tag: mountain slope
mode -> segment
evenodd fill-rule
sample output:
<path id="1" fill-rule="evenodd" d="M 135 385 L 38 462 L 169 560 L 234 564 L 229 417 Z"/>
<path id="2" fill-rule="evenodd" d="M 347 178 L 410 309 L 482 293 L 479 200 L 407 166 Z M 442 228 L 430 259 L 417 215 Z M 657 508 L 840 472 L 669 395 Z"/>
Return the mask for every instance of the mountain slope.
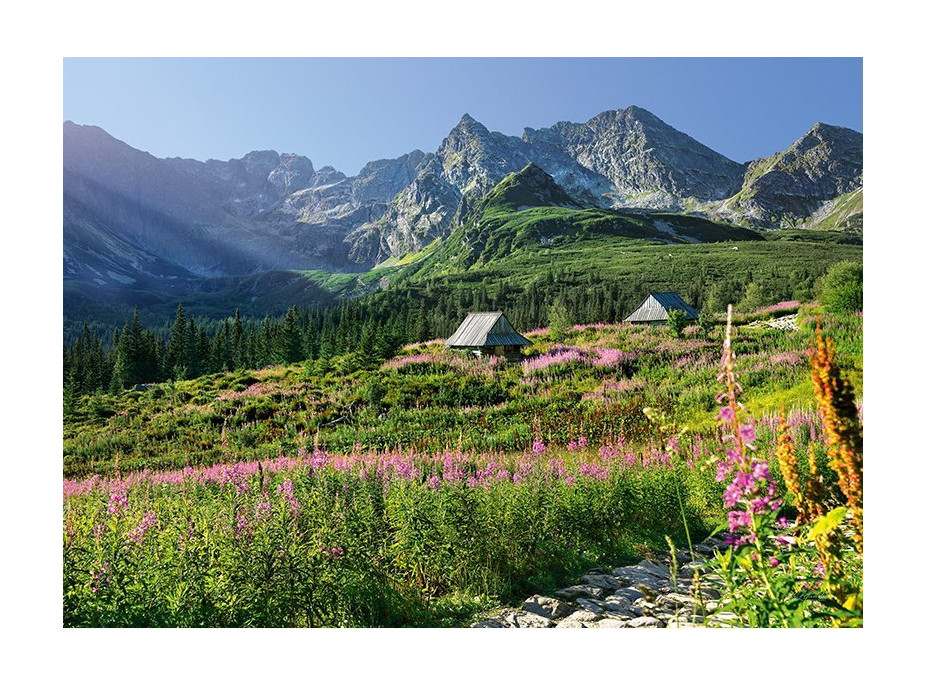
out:
<path id="1" fill-rule="evenodd" d="M 720 204 L 715 211 L 718 216 L 754 226 L 777 226 L 782 228 L 804 224 L 827 203 L 843 195 L 855 192 L 862 187 L 863 135 L 850 129 L 818 123 L 786 150 L 769 157 L 752 162 L 746 170 L 742 188 L 734 195 Z"/>
<path id="2" fill-rule="evenodd" d="M 758 237 L 738 231 L 731 224 L 759 228 L 791 227 L 858 230 L 862 223 L 862 134 L 819 123 L 787 150 L 745 166 L 723 157 L 639 107 L 604 112 L 583 123 L 560 122 L 544 129 L 525 129 L 521 137 L 494 132 L 465 114 L 432 154 L 416 150 L 398 158 L 371 162 L 352 178 L 331 167 L 316 168 L 307 156 L 259 150 L 229 161 L 156 158 L 120 142 L 99 128 L 64 123 L 64 275 L 67 294 L 79 293 L 83 303 L 165 301 L 216 290 L 215 279 L 242 279 L 283 270 L 363 273 L 380 264 L 408 264 L 434 247 L 444 254 L 457 244 L 471 260 L 493 259 L 507 250 L 566 243 L 593 234 L 674 242 Z M 508 190 L 537 195 L 528 201 L 506 200 L 499 184 L 514 174 Z M 675 213 L 698 212 L 706 220 Z"/>
<path id="3" fill-rule="evenodd" d="M 625 242 L 646 241 L 659 244 L 696 243 L 732 240 L 764 240 L 761 235 L 753 231 L 700 218 L 667 213 L 646 213 L 583 207 L 575 201 L 538 165 L 528 164 L 525 168 L 504 178 L 475 208 L 467 222 L 453 231 L 418 268 L 418 273 L 458 271 L 509 259 L 514 253 L 561 250 L 585 240 L 601 240 L 605 249 L 616 249 Z"/>

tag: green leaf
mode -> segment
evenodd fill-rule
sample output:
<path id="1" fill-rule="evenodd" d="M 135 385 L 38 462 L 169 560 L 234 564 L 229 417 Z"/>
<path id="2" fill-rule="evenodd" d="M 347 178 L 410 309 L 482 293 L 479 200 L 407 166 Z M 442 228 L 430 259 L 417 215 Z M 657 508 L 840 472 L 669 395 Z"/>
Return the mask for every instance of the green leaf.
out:
<path id="1" fill-rule="evenodd" d="M 813 539 L 827 534 L 834 530 L 844 519 L 847 512 L 847 507 L 838 507 L 825 515 L 815 520 L 806 535 L 807 540 Z"/>

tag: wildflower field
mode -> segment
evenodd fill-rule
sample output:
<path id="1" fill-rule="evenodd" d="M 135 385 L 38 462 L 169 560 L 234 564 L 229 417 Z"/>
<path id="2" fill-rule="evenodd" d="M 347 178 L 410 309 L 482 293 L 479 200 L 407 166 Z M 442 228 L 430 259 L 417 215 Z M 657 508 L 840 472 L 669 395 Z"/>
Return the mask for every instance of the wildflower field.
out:
<path id="1" fill-rule="evenodd" d="M 756 625 L 849 622 L 861 615 L 862 502 L 852 453 L 838 454 L 849 438 L 835 434 L 859 420 L 862 379 L 861 316 L 811 316 L 801 310 L 799 331 L 739 327 L 733 332 L 688 330 L 678 340 L 667 329 L 605 324 L 575 326 L 558 342 L 545 329 L 528 334 L 534 345 L 523 364 L 459 357 L 434 342 L 411 347 L 377 367 L 361 367 L 350 356 L 258 371 L 214 375 L 122 394 L 82 398 L 65 423 L 63 502 L 64 618 L 65 626 L 460 626 L 493 607 L 551 589 L 596 565 L 620 563 L 667 551 L 668 539 L 682 549 L 721 526 L 735 543 L 716 573 L 732 584 L 729 605 Z M 843 406 L 822 388 L 841 369 Z M 844 423 L 822 408 L 842 406 Z M 828 337 L 830 349 L 815 332 L 816 320 Z M 818 522 L 817 535 L 795 528 Z"/>

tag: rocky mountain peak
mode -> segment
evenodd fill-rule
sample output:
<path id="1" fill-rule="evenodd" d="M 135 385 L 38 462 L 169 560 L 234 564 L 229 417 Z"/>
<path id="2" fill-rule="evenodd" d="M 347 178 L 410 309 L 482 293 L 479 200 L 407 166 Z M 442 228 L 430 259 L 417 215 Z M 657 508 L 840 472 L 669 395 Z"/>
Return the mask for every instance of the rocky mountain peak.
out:
<path id="1" fill-rule="evenodd" d="M 743 186 L 733 197 L 721 204 L 718 214 L 725 218 L 760 226 L 800 226 L 827 202 L 843 195 L 854 192 L 862 186 L 863 135 L 851 129 L 818 122 L 788 148 L 769 157 L 753 161 L 746 168 Z"/>

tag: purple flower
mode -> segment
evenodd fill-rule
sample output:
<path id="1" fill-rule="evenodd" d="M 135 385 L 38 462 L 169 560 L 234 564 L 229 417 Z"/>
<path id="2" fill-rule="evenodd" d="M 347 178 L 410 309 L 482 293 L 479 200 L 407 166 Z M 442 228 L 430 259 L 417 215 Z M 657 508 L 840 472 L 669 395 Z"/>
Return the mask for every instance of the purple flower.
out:
<path id="1" fill-rule="evenodd" d="M 770 477 L 768 464 L 765 462 L 759 461 L 754 465 L 753 474 L 754 479 L 761 479 L 769 481 Z"/>
<path id="2" fill-rule="evenodd" d="M 728 513 L 729 530 L 734 533 L 738 528 L 751 526 L 751 514 L 748 512 L 740 510 L 733 510 Z"/>
<path id="3" fill-rule="evenodd" d="M 718 415 L 719 419 L 726 422 L 731 422 L 734 418 L 734 411 L 730 406 L 726 405 L 720 408 Z"/>
<path id="4" fill-rule="evenodd" d="M 148 530 L 157 524 L 157 518 L 154 511 L 150 510 L 144 515 L 142 522 L 129 533 L 130 540 L 137 543 L 143 540 Z"/>
<path id="5" fill-rule="evenodd" d="M 754 427 L 750 425 L 743 425 L 739 427 L 739 432 L 742 440 L 749 442 L 754 442 L 757 438 L 756 433 Z"/>
<path id="6" fill-rule="evenodd" d="M 96 594 L 104 588 L 109 587 L 110 583 L 109 574 L 110 566 L 110 562 L 103 562 L 101 567 L 92 571 L 91 574 L 91 593 Z"/>
<path id="7" fill-rule="evenodd" d="M 115 492 L 110 495 L 109 502 L 107 508 L 107 513 L 116 516 L 120 515 L 128 507 L 128 498 L 125 492 Z"/>

